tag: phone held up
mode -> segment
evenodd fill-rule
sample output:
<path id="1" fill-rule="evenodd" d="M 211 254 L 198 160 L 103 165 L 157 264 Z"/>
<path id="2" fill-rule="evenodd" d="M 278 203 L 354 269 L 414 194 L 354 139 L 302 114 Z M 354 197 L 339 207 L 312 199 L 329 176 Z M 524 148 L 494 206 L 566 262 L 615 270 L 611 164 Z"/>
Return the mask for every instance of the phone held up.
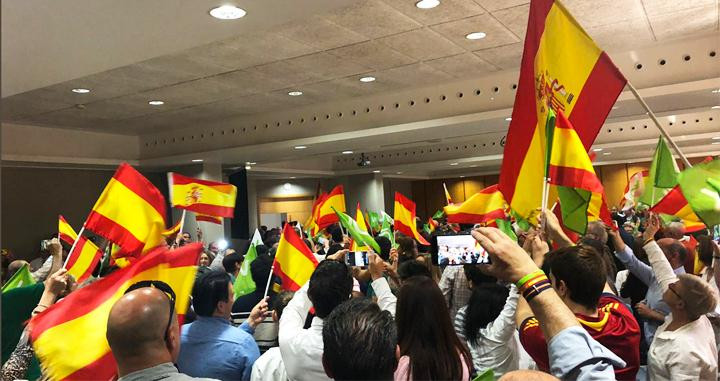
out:
<path id="1" fill-rule="evenodd" d="M 485 249 L 468 233 L 464 234 L 452 235 L 441 235 L 437 236 L 437 261 L 435 264 L 439 266 L 453 265 L 478 264 L 490 264 L 490 258 Z"/>
<path id="2" fill-rule="evenodd" d="M 345 263 L 350 266 L 359 267 L 368 267 L 368 260 L 367 251 L 349 251 L 345 257 Z"/>

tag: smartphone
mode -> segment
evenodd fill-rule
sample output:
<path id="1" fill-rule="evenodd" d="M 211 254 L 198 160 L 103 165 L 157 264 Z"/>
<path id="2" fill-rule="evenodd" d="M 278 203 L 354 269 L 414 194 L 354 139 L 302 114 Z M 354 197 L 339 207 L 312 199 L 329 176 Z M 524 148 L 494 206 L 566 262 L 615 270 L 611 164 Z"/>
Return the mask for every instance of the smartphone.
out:
<path id="1" fill-rule="evenodd" d="M 481 264 L 490 264 L 490 258 L 484 248 L 482 248 L 472 236 L 468 234 L 456 235 L 437 236 L 437 265 L 441 266 L 450 265 Z"/>
<path id="2" fill-rule="evenodd" d="M 368 267 L 368 260 L 367 251 L 349 251 L 345 257 L 345 263 L 350 266 L 359 267 Z"/>
<path id="3" fill-rule="evenodd" d="M 40 244 L 40 250 L 44 252 L 47 251 L 51 242 L 50 240 L 42 240 Z"/>

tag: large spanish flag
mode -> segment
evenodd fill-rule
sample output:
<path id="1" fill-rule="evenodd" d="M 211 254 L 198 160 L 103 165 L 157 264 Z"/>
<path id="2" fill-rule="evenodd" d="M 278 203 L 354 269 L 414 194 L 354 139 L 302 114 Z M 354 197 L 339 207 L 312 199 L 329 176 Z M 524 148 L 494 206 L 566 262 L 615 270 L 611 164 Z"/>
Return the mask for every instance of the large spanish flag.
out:
<path id="1" fill-rule="evenodd" d="M 312 237 L 316 236 L 320 231 L 318 223 L 320 210 L 320 207 L 327 196 L 327 194 L 323 192 L 318 194 L 313 203 L 312 207 L 311 214 L 305 224 L 306 228 Z"/>
<path id="2" fill-rule="evenodd" d="M 58 226 L 59 238 L 60 240 L 72 246 L 77 238 L 77 234 L 74 230 L 61 214 L 59 216 Z"/>
<path id="3" fill-rule="evenodd" d="M 318 263 L 314 255 L 309 248 L 297 234 L 294 229 L 290 224 L 286 224 L 283 230 L 279 244 L 276 252 L 273 273 L 280 277 L 282 281 L 282 287 L 284 290 L 295 291 L 301 288 L 310 278 Z"/>
<path id="4" fill-rule="evenodd" d="M 416 204 L 411 200 L 400 193 L 396 191 L 395 195 L 394 210 L 394 229 L 406 235 L 415 239 L 423 245 L 430 245 L 419 233 L 417 230 L 416 217 Z"/>
<path id="5" fill-rule="evenodd" d="M 187 309 L 195 277 L 197 261 L 202 250 L 202 244 L 196 243 L 171 251 L 164 248 L 159 248 L 141 257 L 138 261 L 123 269 L 118 270 L 90 285 L 75 291 L 58 303 L 33 318 L 29 323 L 30 333 L 35 351 L 50 379 L 59 380 L 109 380 L 116 376 L 116 365 L 106 339 L 106 328 L 110 309 L 118 299 L 122 297 L 128 287 L 136 282 L 148 280 L 160 280 L 171 286 L 176 295 L 175 310 L 181 323 Z"/>
<path id="6" fill-rule="evenodd" d="M 157 188 L 127 163 L 122 163 L 95 204 L 86 222 L 86 228 L 106 238 L 120 246 L 124 255 L 135 256 L 148 252 L 164 243 L 164 239 L 161 233 L 165 230 L 166 224 L 165 220 L 166 210 L 165 199 Z"/>
<path id="7" fill-rule="evenodd" d="M 694 232 L 700 230 L 705 229 L 705 225 L 695 213 L 690 206 L 679 186 L 675 186 L 655 205 L 649 210 L 652 212 L 659 213 L 678 218 L 684 223 L 686 232 Z"/>
<path id="8" fill-rule="evenodd" d="M 335 223 L 339 222 L 339 219 L 335 211 L 346 213 L 344 190 L 342 185 L 338 185 L 322 199 L 318 212 L 317 224 L 320 231 L 321 230 Z"/>
<path id="9" fill-rule="evenodd" d="M 447 217 L 448 223 L 460 223 L 469 224 L 482 223 L 505 218 L 506 203 L 497 185 L 492 185 L 475 194 L 460 204 L 452 204 L 444 207 L 444 211 Z"/>
<path id="10" fill-rule="evenodd" d="M 223 218 L 210 215 L 203 214 L 201 213 L 195 213 L 196 222 L 206 222 L 214 224 L 222 225 L 223 223 Z"/>
<path id="11" fill-rule="evenodd" d="M 552 132 L 550 140 L 551 147 L 548 171 L 549 184 L 553 184 L 560 200 L 563 224 L 569 229 L 580 234 L 585 234 L 588 221 L 602 220 L 607 226 L 613 226 L 604 196 L 604 189 L 599 179 L 596 175 L 590 159 L 579 137 L 568 119 L 560 111 L 556 119 L 551 110 L 548 125 Z"/>
<path id="12" fill-rule="evenodd" d="M 183 176 L 179 174 L 170 172 L 168 176 L 171 206 L 213 216 L 232 218 L 236 201 L 237 188 L 230 184 L 199 179 Z"/>
<path id="13" fill-rule="evenodd" d="M 67 272 L 75 278 L 76 282 L 81 283 L 90 277 L 102 257 L 102 252 L 93 242 L 82 236 L 78 240 L 78 235 L 61 214 L 59 217 L 59 234 L 61 239 L 65 242 L 71 245 L 75 244 L 68 256 L 67 262 L 65 266 Z"/>
<path id="14" fill-rule="evenodd" d="M 534 212 L 541 204 L 546 146 L 545 124 L 548 108 L 563 112 L 577 129 L 577 133 L 586 151 L 590 148 L 613 105 L 626 83 L 625 79 L 606 54 L 591 39 L 558 0 L 532 0 L 530 10 L 516 98 L 504 150 L 504 157 L 500 174 L 499 188 L 514 211 L 523 218 L 535 217 Z"/>

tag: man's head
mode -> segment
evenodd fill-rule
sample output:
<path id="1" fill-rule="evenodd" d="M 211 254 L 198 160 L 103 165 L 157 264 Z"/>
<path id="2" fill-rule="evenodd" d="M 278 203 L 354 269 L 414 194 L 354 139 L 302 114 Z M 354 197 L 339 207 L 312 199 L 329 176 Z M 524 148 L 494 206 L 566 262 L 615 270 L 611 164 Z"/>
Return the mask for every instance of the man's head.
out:
<path id="1" fill-rule="evenodd" d="M 318 264 L 311 277 L 307 294 L 315 309 L 316 316 L 322 319 L 326 318 L 334 308 L 349 298 L 352 290 L 353 284 L 351 271 L 345 264 L 338 261 L 330 260 L 324 260 Z"/>
<path id="2" fill-rule="evenodd" d="M 345 241 L 344 240 L 343 234 L 341 228 L 336 224 L 331 226 L 327 230 L 330 234 L 331 238 L 334 243 L 338 243 L 341 244 Z"/>
<path id="3" fill-rule="evenodd" d="M 380 252 L 378 253 L 377 253 L 384 261 L 388 261 L 389 259 L 390 252 L 392 248 L 392 245 L 390 241 L 387 237 L 383 236 L 377 236 L 376 235 L 375 240 L 380 248 Z"/>
<path id="4" fill-rule="evenodd" d="M 182 232 L 181 239 L 182 243 L 187 244 L 185 243 L 190 243 L 193 241 L 189 232 Z"/>
<path id="5" fill-rule="evenodd" d="M 608 235 L 605 224 L 601 221 L 592 221 L 588 223 L 586 232 L 585 237 L 597 240 L 604 244 L 608 242 Z"/>
<path id="6" fill-rule="evenodd" d="M 255 285 L 266 284 L 269 276 L 272 269 L 272 260 L 267 255 L 263 254 L 264 255 L 257 255 L 256 259 L 250 263 L 250 268 L 251 276 Z"/>
<path id="7" fill-rule="evenodd" d="M 229 274 L 237 275 L 237 274 L 240 269 L 243 259 L 241 255 L 235 252 L 231 252 L 233 253 L 226 254 L 223 259 L 222 264 L 226 272 Z"/>
<path id="8" fill-rule="evenodd" d="M 585 245 L 578 245 L 553 251 L 547 254 L 544 267 L 555 290 L 567 305 L 576 304 L 588 309 L 593 310 L 597 308 L 597 304 L 604 288 L 606 281 L 606 270 L 605 265 L 600 255 L 593 247 Z"/>
<path id="9" fill-rule="evenodd" d="M 476 265 L 464 265 L 463 268 L 464 274 L 468 282 L 468 285 L 472 288 L 481 284 L 488 283 L 497 283 L 497 278 L 487 275 L 480 271 L 479 267 Z"/>
<path id="10" fill-rule="evenodd" d="M 219 252 L 219 247 L 217 243 L 218 242 L 211 242 L 208 247 L 208 251 L 209 251 L 215 255 Z"/>
<path id="11" fill-rule="evenodd" d="M 686 314 L 692 322 L 701 316 L 714 310 L 716 306 L 717 295 L 711 287 L 699 277 L 689 274 L 679 274 L 677 282 L 670 284 L 668 288 L 663 295 L 663 299 L 673 311 L 683 310 Z"/>
<path id="12" fill-rule="evenodd" d="M 178 324 L 173 305 L 174 301 L 169 295 L 157 288 L 151 287 L 144 287 L 129 292 L 119 299 L 112 307 L 108 319 L 106 337 L 120 371 L 121 376 L 132 371 L 144 369 L 165 362 L 175 362 L 179 354 L 180 342 Z"/>
<path id="13" fill-rule="evenodd" d="M 683 223 L 678 221 L 674 221 L 669 223 L 667 227 L 664 230 L 664 237 L 669 238 L 677 239 L 678 240 L 682 239 L 685 234 L 685 227 Z"/>
<path id="14" fill-rule="evenodd" d="M 192 301 L 193 309 L 198 316 L 209 317 L 221 317 L 229 319 L 231 313 L 234 300 L 234 294 L 230 276 L 224 272 L 215 270 L 205 273 L 196 280 L 192 293 L 193 300 Z"/>
<path id="15" fill-rule="evenodd" d="M 21 260 L 14 260 L 8 265 L 8 269 L 7 271 L 6 278 L 9 279 L 24 265 L 29 265 L 27 261 Z"/>
<path id="16" fill-rule="evenodd" d="M 382 311 L 377 304 L 365 298 L 353 298 L 339 305 L 326 319 L 323 328 L 323 343 L 324 349 L 322 361 L 326 374 L 336 380 L 392 380 L 395 369 L 398 361 L 396 356 L 397 334 L 395 323 L 389 311 Z"/>
<path id="17" fill-rule="evenodd" d="M 294 295 L 294 292 L 288 291 L 283 291 L 276 296 L 274 301 L 271 307 L 273 312 L 272 316 L 274 321 L 279 322 L 285 307 L 287 306 Z"/>
<path id="18" fill-rule="evenodd" d="M 404 262 L 398 266 L 397 272 L 401 282 L 413 276 L 425 276 L 431 278 L 432 276 L 426 264 L 415 260 L 410 260 Z"/>
<path id="19" fill-rule="evenodd" d="M 687 252 L 685 248 L 677 239 L 669 238 L 663 238 L 657 241 L 658 246 L 659 245 L 673 269 L 678 269 L 676 268 L 682 267 L 687 255 Z"/>

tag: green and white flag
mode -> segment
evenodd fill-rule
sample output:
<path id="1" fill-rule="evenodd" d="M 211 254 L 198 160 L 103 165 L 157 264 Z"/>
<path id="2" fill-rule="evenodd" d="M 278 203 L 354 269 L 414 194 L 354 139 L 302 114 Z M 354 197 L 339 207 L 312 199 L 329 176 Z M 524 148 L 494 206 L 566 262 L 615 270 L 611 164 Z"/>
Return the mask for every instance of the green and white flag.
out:
<path id="1" fill-rule="evenodd" d="M 690 206 L 706 226 L 720 225 L 720 159 L 715 159 L 711 161 L 698 164 L 681 172 L 678 177 L 678 183 Z"/>
<path id="2" fill-rule="evenodd" d="M 397 248 L 397 243 L 396 245 L 395 238 L 391 226 L 394 222 L 393 218 L 383 211 L 381 211 L 383 220 L 381 230 L 379 235 L 387 238 L 391 243 L 391 247 Z"/>
<path id="3" fill-rule="evenodd" d="M 264 244 L 258 229 L 256 229 L 245 256 L 237 277 L 234 284 L 234 288 L 235 298 L 249 294 L 256 290 L 256 285 L 251 276 L 250 267 L 252 263 L 257 257 L 257 251 L 256 246 Z"/>
<path id="4" fill-rule="evenodd" d="M 663 137 L 661 136 L 658 141 L 649 172 L 648 176 L 645 180 L 645 185 L 644 192 L 639 201 L 651 207 L 657 203 L 673 188 L 677 185 L 677 178 L 680 171 L 672 154 Z"/>
<path id="5" fill-rule="evenodd" d="M 2 293 L 4 293 L 15 288 L 23 287 L 35 284 L 36 283 L 30 272 L 28 264 L 24 264 L 18 271 L 14 273 L 12 277 L 3 285 L 2 289 Z"/>
<path id="6" fill-rule="evenodd" d="M 380 247 L 372 236 L 366 231 L 362 230 L 355 220 L 348 215 L 342 212 L 338 212 L 335 208 L 332 208 L 338 217 L 340 222 L 345 228 L 354 241 L 360 246 L 367 246 L 372 248 L 376 253 L 380 253 Z"/>

